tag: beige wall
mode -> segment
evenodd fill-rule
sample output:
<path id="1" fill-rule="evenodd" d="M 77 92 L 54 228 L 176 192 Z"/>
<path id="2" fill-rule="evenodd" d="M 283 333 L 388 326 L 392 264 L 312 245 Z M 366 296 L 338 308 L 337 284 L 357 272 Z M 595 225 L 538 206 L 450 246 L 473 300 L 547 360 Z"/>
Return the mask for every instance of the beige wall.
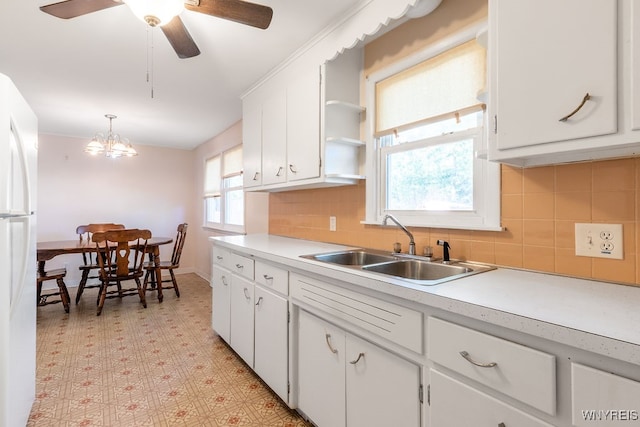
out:
<path id="1" fill-rule="evenodd" d="M 38 241 L 76 239 L 75 229 L 78 225 L 94 222 L 116 222 L 132 228 L 149 228 L 154 235 L 174 237 L 178 223 L 187 222 L 191 226 L 182 256 L 181 272 L 195 271 L 195 245 L 189 235 L 196 229 L 194 216 L 196 195 L 193 183 L 193 155 L 191 151 L 144 146 L 135 146 L 140 155 L 134 158 L 110 159 L 103 156 L 92 157 L 82 151 L 88 140 L 48 135 L 40 135 L 38 158 Z M 68 265 L 68 286 L 76 286 L 80 278 L 77 267 L 80 263 L 80 256 L 58 256 L 50 262 L 50 266 Z M 165 260 L 171 257 L 172 245 L 166 245 L 161 248 L 161 255 Z"/>
<path id="2" fill-rule="evenodd" d="M 196 254 L 195 258 L 196 272 L 204 278 L 209 279 L 211 272 L 211 244 L 208 239 L 209 237 L 224 234 L 215 230 L 205 229 L 200 225 L 204 223 L 202 203 L 205 161 L 209 158 L 242 142 L 242 123 L 239 121 L 223 132 L 195 149 L 193 167 L 195 178 L 196 208 L 195 212 L 198 231 L 195 237 L 195 246 Z M 259 193 L 246 193 L 246 216 L 246 233 L 268 233 L 268 207 L 269 199 L 267 194 Z"/>
<path id="3" fill-rule="evenodd" d="M 435 243 L 438 238 L 448 240 L 452 248 L 452 257 L 540 271 L 640 285 L 640 257 L 638 253 L 640 222 L 640 159 L 626 159 L 524 169 L 502 166 L 502 209 L 501 222 L 506 231 L 490 232 L 421 228 L 413 228 L 419 253 L 425 245 L 432 245 L 436 254 L 442 253 Z M 390 250 L 394 242 L 401 242 L 406 252 L 408 239 L 398 228 L 361 225 L 360 221 L 365 218 L 365 184 L 355 186 L 271 194 L 269 233 L 293 237 Z M 430 15 L 409 22 L 365 46 L 365 75 L 412 53 L 434 40 L 486 17 L 486 0 L 446 0 Z M 608 260 L 575 256 L 574 227 L 575 222 L 621 223 L 624 227 L 624 260 Z M 337 232 L 329 232 L 329 215 L 337 216 Z"/>
<path id="4" fill-rule="evenodd" d="M 206 159 L 242 142 L 242 122 L 238 122 L 225 131 L 191 151 L 147 146 L 136 146 L 140 156 L 115 160 L 102 156 L 94 157 L 82 152 L 87 141 L 83 139 L 46 135 L 40 135 L 38 161 L 38 241 L 76 239 L 75 229 L 78 225 L 93 222 L 118 222 L 128 227 L 149 228 L 154 235 L 175 237 L 177 224 L 184 222 L 190 223 L 179 272 L 195 272 L 208 280 L 211 272 L 211 245 L 207 238 L 220 233 L 203 227 L 203 190 L 204 166 Z M 268 194 L 248 193 L 246 199 L 246 230 L 250 233 L 268 233 Z M 76 286 L 79 280 L 80 256 L 59 256 L 47 264 L 52 268 L 66 265 L 68 269 L 68 286 Z M 161 247 L 162 259 L 170 258 L 172 245 Z"/>

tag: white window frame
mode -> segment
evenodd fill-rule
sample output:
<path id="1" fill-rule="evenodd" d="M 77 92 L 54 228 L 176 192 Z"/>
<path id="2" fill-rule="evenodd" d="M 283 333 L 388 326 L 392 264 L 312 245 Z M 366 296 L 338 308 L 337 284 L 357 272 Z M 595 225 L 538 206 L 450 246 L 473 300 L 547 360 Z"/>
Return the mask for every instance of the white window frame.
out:
<path id="1" fill-rule="evenodd" d="M 487 118 L 485 113 L 484 127 L 474 140 L 475 157 L 474 162 L 474 211 L 394 211 L 385 209 L 384 171 L 386 167 L 375 137 L 375 112 L 376 104 L 375 93 L 376 83 L 475 38 L 478 33 L 487 23 L 483 22 L 442 40 L 410 56 L 368 76 L 365 83 L 367 104 L 366 127 L 366 217 L 363 224 L 381 224 L 385 214 L 392 214 L 405 226 L 497 231 L 502 230 L 500 226 L 500 164 L 486 161 L 487 133 Z"/>
<path id="2" fill-rule="evenodd" d="M 231 191 L 236 191 L 239 189 L 243 189 L 242 180 L 240 180 L 240 185 L 236 187 L 226 187 L 225 179 L 243 175 L 242 171 L 224 176 L 222 172 L 224 169 L 224 154 L 237 148 L 242 145 L 238 145 L 218 153 L 205 159 L 204 162 L 204 179 L 206 180 L 206 171 L 208 161 L 217 157 L 220 157 L 220 172 L 219 193 L 214 195 L 209 195 L 205 194 L 203 198 L 203 217 L 204 227 L 206 228 L 228 232 L 245 234 L 246 220 L 246 193 L 243 191 L 243 225 L 229 224 L 225 222 L 226 214 L 226 205 L 225 207 L 226 194 Z M 208 199 L 220 198 L 220 222 L 212 222 L 207 220 L 207 205 Z M 205 193 L 206 191 L 206 181 L 205 183 Z"/>

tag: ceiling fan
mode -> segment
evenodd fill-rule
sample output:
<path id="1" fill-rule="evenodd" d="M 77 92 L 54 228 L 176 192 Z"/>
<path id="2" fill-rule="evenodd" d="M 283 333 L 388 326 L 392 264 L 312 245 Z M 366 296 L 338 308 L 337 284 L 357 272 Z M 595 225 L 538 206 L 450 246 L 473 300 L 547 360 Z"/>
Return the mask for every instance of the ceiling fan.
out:
<path id="1" fill-rule="evenodd" d="M 41 6 L 40 10 L 56 17 L 64 19 L 73 18 L 126 3 L 136 15 L 152 27 L 159 26 L 177 54 L 179 58 L 189 58 L 199 55 L 200 51 L 182 21 L 178 15 L 185 8 L 189 10 L 229 20 L 261 29 L 266 29 L 270 24 L 273 12 L 270 7 L 239 0 L 67 0 L 56 3 Z"/>

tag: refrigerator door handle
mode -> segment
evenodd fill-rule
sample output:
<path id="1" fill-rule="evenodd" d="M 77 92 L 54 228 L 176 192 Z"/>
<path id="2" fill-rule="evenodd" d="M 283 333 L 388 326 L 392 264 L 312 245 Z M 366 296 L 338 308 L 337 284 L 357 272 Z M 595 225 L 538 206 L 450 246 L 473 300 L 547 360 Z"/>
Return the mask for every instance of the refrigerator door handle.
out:
<path id="1" fill-rule="evenodd" d="M 22 206 L 15 206 L 9 205 L 9 215 L 16 215 L 21 216 L 28 215 L 33 212 L 31 204 L 31 184 L 28 170 L 29 166 L 27 162 L 27 156 L 25 142 L 22 137 L 19 126 L 16 123 L 13 116 L 10 116 L 10 130 L 15 142 L 15 146 L 17 154 L 17 159 L 18 175 L 13 177 L 19 179 L 21 184 L 16 190 L 15 183 L 14 184 L 13 192 L 17 190 L 21 192 L 20 196 L 22 204 Z"/>
<path id="2" fill-rule="evenodd" d="M 0 219 L 16 218 L 29 216 L 35 214 L 34 210 L 29 213 L 27 214 L 8 214 L 0 213 Z"/>

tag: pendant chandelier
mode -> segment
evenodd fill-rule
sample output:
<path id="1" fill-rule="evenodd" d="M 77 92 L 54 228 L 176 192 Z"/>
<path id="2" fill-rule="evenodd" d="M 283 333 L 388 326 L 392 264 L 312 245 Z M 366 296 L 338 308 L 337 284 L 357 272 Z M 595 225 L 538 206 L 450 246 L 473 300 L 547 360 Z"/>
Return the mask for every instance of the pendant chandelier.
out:
<path id="1" fill-rule="evenodd" d="M 122 138 L 119 134 L 114 134 L 112 130 L 112 122 L 117 116 L 110 114 L 105 114 L 105 117 L 109 119 L 109 132 L 105 135 L 102 133 L 97 133 L 87 145 L 84 151 L 93 155 L 104 153 L 106 157 L 113 158 L 124 157 L 130 157 L 139 155 L 126 138 Z"/>

